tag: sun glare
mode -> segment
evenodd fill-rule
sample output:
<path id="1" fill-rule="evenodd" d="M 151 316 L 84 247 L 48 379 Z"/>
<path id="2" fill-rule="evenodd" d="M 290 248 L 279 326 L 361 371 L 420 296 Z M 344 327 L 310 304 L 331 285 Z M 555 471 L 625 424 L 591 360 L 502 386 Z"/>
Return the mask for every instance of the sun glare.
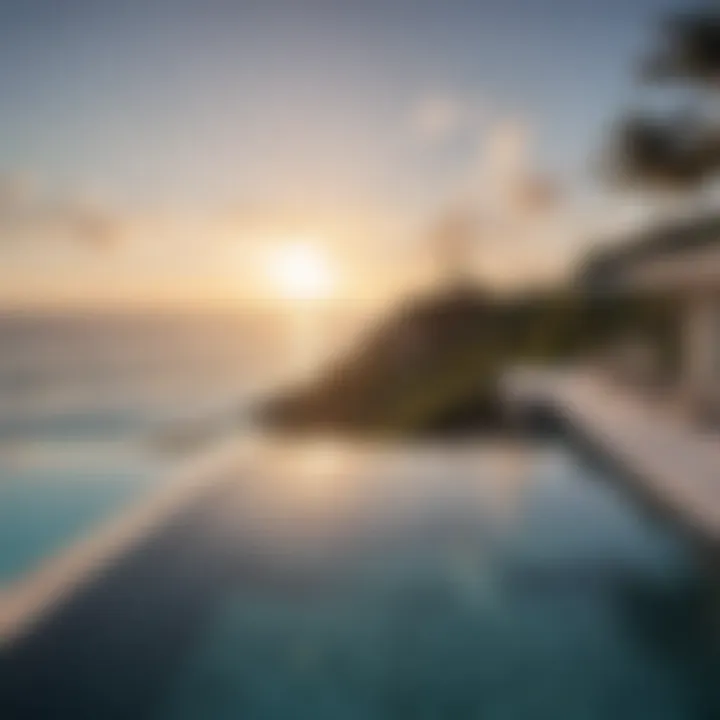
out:
<path id="1" fill-rule="evenodd" d="M 282 295 L 290 299 L 321 299 L 327 297 L 333 289 L 334 279 L 331 267 L 327 257 L 315 244 L 307 241 L 292 241 L 277 248 L 270 258 L 269 265 L 269 273 L 274 284 Z"/>

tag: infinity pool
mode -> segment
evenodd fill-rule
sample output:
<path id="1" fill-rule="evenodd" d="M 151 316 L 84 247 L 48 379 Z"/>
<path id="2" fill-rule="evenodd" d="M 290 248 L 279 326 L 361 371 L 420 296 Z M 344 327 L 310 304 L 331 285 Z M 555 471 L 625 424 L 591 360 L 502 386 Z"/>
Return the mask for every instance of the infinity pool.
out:
<path id="1" fill-rule="evenodd" d="M 166 469 L 161 462 L 128 448 L 120 443 L 60 442 L 28 443 L 14 443 L 10 449 L 0 447 L 0 586 L 18 580 L 61 551 L 148 495 L 156 488 Z"/>
<path id="2" fill-rule="evenodd" d="M 712 605 L 697 561 L 683 541 L 631 503 L 618 483 L 585 465 L 565 446 L 497 445 L 382 449 L 309 443 L 264 450 L 251 470 L 231 469 L 207 498 L 160 530 L 140 548 L 51 615 L 5 656 L 6 717 L 148 718 L 152 720 L 462 718 L 490 720 L 688 719 L 717 717 L 717 658 Z"/>

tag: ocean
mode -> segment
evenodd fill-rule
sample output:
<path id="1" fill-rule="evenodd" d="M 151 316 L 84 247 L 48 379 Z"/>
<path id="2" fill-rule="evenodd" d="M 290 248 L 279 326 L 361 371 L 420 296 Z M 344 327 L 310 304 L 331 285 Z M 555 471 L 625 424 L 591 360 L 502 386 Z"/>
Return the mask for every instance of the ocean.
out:
<path id="1" fill-rule="evenodd" d="M 293 339 L 283 316 L 266 312 L 181 312 L 25 313 L 0 316 L 0 584 L 10 583 L 154 488 L 175 467 L 237 421 L 247 400 L 287 372 L 288 345 Z"/>

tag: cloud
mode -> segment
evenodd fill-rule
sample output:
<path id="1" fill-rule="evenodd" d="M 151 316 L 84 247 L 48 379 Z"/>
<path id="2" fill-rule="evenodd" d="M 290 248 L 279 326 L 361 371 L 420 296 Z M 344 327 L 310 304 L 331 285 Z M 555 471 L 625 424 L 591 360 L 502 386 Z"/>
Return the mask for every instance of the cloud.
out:
<path id="1" fill-rule="evenodd" d="M 524 284 L 555 273 L 564 254 L 563 247 L 568 236 L 568 211 L 558 185 L 538 168 L 533 149 L 531 125 L 527 120 L 517 117 L 501 117 L 478 128 L 475 150 L 467 154 L 458 167 L 456 179 L 428 226 L 427 240 L 435 259 L 435 268 L 447 276 L 467 274 L 493 284 Z"/>
<path id="2" fill-rule="evenodd" d="M 65 240 L 98 249 L 106 249 L 117 244 L 123 240 L 127 223 L 120 213 L 111 209 L 108 205 L 79 195 L 68 197 L 55 196 L 43 191 L 29 175 L 19 174 L 8 174 L 0 178 L 0 229 L 5 239 L 29 239 L 42 242 L 47 241 Z"/>
<path id="3" fill-rule="evenodd" d="M 503 118 L 494 122 L 485 128 L 479 142 L 478 152 L 470 168 L 470 180 L 474 185 L 474 192 L 480 196 L 485 206 L 489 205 L 496 209 L 504 209 L 511 201 L 514 189 L 526 175 L 531 162 L 530 135 L 527 123 L 515 118 Z"/>
<path id="4" fill-rule="evenodd" d="M 76 199 L 70 202 L 59 205 L 55 208 L 54 218 L 58 228 L 66 233 L 69 238 L 88 246 L 99 249 L 108 249 L 117 245 L 124 239 L 127 222 L 119 213 L 98 203 L 84 199 Z"/>
<path id="5" fill-rule="evenodd" d="M 485 128 L 478 143 L 476 154 L 469 159 L 464 174 L 460 194 L 466 197 L 466 201 L 481 209 L 484 214 L 495 216 L 532 216 L 554 211 L 561 205 L 562 195 L 558 186 L 547 174 L 538 169 L 533 153 L 533 136 L 529 122 L 516 117 L 500 118 Z"/>
<path id="6" fill-rule="evenodd" d="M 26 208 L 36 194 L 36 186 L 34 180 L 30 175 L 23 173 L 13 173 L 4 176 L 0 176 L 0 214 L 17 212 L 20 209 Z"/>
<path id="7" fill-rule="evenodd" d="M 412 137 L 421 144 L 431 146 L 443 144 L 467 127 L 470 121 L 468 110 L 458 99 L 448 96 L 437 95 L 424 98 L 418 102 L 412 110 L 410 121 Z"/>

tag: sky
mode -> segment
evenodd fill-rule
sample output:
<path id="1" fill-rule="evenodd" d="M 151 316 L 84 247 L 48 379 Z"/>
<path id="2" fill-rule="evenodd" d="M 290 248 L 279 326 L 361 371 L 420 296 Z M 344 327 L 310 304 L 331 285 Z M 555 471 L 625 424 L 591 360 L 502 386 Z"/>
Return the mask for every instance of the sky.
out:
<path id="1" fill-rule="evenodd" d="M 402 284 L 410 266 L 420 265 L 422 237 L 438 211 L 459 196 L 481 204 L 507 154 L 527 172 L 542 173 L 561 189 L 565 216 L 604 197 L 593 163 L 608 124 L 639 93 L 631 72 L 664 11 L 682 6 L 665 0 L 261 0 L 255 2 L 208 0 L 63 0 L 0 0 L 0 303 L 127 302 L 190 300 L 257 300 L 272 291 L 258 262 L 266 246 L 296 240 L 316 244 L 333 262 L 343 291 L 349 298 L 382 293 Z M 577 231 L 563 243 L 583 243 Z"/>

